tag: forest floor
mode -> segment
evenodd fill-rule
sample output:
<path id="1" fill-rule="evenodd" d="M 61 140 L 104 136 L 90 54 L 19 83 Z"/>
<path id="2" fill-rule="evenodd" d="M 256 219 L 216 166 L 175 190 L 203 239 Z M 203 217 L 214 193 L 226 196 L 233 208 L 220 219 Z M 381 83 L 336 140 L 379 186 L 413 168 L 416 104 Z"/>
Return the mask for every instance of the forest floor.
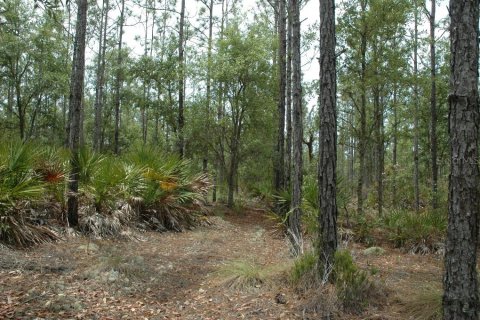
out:
<path id="1" fill-rule="evenodd" d="M 223 208 L 216 208 L 217 215 L 211 218 L 212 225 L 181 233 L 160 233 L 150 232 L 131 235 L 127 240 L 90 240 L 81 236 L 70 238 L 66 241 L 41 245 L 26 251 L 0 247 L 0 319 L 204 319 L 316 319 L 315 315 L 306 313 L 304 306 L 312 298 L 289 285 L 287 271 L 293 264 L 285 240 L 276 234 L 273 222 L 266 218 L 263 211 L 251 209 L 238 214 Z M 442 264 L 441 257 L 436 255 L 411 255 L 396 249 L 383 248 L 387 251 L 383 255 L 367 256 L 361 253 L 367 247 L 351 242 L 348 246 L 359 266 L 383 283 L 388 292 L 386 302 L 380 307 L 370 307 L 361 315 L 343 315 L 341 319 L 409 319 L 402 311 L 402 301 L 419 287 L 441 286 Z M 233 261 L 249 261 L 270 270 L 274 270 L 270 280 L 243 289 L 231 288 L 220 270 Z"/>

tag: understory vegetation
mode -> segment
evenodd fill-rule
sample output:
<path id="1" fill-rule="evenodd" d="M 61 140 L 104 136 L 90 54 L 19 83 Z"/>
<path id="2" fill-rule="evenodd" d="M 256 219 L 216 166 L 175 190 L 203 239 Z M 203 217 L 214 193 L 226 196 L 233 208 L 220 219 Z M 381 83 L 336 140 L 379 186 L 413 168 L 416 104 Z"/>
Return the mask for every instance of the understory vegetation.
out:
<path id="1" fill-rule="evenodd" d="M 169 230 L 180 231 L 207 223 L 205 199 L 211 186 L 210 177 L 205 173 L 196 173 L 188 161 L 165 155 L 152 148 L 138 150 L 121 158 L 95 153 L 85 148 L 80 151 L 79 230 L 94 237 L 116 236 L 129 228 L 163 231 Z M 4 243 L 23 247 L 61 238 L 68 226 L 65 217 L 68 152 L 59 149 L 35 147 L 30 143 L 2 143 L 0 157 L 0 240 Z"/>

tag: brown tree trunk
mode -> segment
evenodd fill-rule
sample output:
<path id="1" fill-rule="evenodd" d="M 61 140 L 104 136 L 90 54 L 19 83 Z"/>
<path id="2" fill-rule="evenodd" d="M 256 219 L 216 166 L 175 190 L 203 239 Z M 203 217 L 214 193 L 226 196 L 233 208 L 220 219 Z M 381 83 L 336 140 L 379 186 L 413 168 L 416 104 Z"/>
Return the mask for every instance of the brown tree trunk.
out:
<path id="1" fill-rule="evenodd" d="M 367 115 L 366 104 L 366 62 L 367 40 L 367 29 L 365 20 L 367 0 L 361 0 L 362 18 L 362 25 L 363 29 L 361 35 L 361 46 L 360 50 L 361 58 L 361 81 L 360 122 L 360 132 L 358 144 L 359 164 L 357 190 L 357 214 L 363 214 L 363 187 L 365 175 L 365 161 L 367 145 L 367 132 L 366 119 Z"/>
<path id="2" fill-rule="evenodd" d="M 285 128 L 285 116 L 286 82 L 286 52 L 287 48 L 286 29 L 286 21 L 285 0 L 278 0 L 278 37 L 279 41 L 278 56 L 279 80 L 277 113 L 278 117 L 277 136 L 277 142 L 275 152 L 274 181 L 275 192 L 279 192 L 285 188 Z"/>
<path id="3" fill-rule="evenodd" d="M 335 39 L 335 5 L 334 0 L 320 0 L 320 91 L 319 104 L 320 108 L 319 113 L 320 123 L 319 146 L 319 170 L 318 175 L 319 197 L 319 223 L 320 227 L 319 234 L 319 242 L 320 274 L 323 281 L 327 281 L 334 264 L 334 256 L 337 249 L 337 209 L 336 196 L 337 136 L 336 99 L 336 68 Z"/>
<path id="4" fill-rule="evenodd" d="M 384 127 L 383 118 L 383 105 L 380 96 L 380 89 L 378 85 L 374 89 L 374 100 L 375 122 L 375 136 L 376 148 L 375 152 L 376 158 L 376 178 L 375 176 L 377 191 L 377 205 L 378 215 L 381 217 L 383 214 L 383 182 L 384 160 L 384 142 L 383 125 Z"/>
<path id="5" fill-rule="evenodd" d="M 393 142 L 392 161 L 393 165 L 392 184 L 392 203 L 393 207 L 397 207 L 397 158 L 398 136 L 398 126 L 397 103 L 397 87 L 395 84 L 393 91 L 393 118 L 394 116 L 393 125 Z"/>
<path id="6" fill-rule="evenodd" d="M 479 96 L 478 88 L 479 32 L 479 0 L 451 0 L 449 8 L 451 21 L 450 30 L 451 57 L 450 92 L 448 99 L 449 111 L 450 157 L 448 224 L 445 258 L 445 268 L 443 306 L 443 316 L 445 320 L 465 319 L 478 320 L 480 308 L 476 267 L 477 263 L 476 257 L 478 233 L 479 203 L 479 185 L 480 181 L 478 164 Z"/>
<path id="7" fill-rule="evenodd" d="M 105 63 L 107 26 L 108 20 L 109 0 L 104 0 L 103 2 L 102 15 L 99 38 L 99 50 L 97 64 L 97 75 L 95 93 L 95 102 L 94 107 L 95 111 L 94 128 L 93 147 L 95 151 L 100 151 L 102 145 L 101 140 L 103 121 L 103 108 L 104 94 L 103 94 L 105 78 Z"/>
<path id="8" fill-rule="evenodd" d="M 179 54 L 178 58 L 179 74 L 178 86 L 179 98 L 178 105 L 179 103 L 178 112 L 178 152 L 180 157 L 183 158 L 184 156 L 184 92 L 185 75 L 184 68 L 184 35 L 185 13 L 185 0 L 181 0 L 180 24 L 179 27 Z"/>
<path id="9" fill-rule="evenodd" d="M 78 0 L 77 22 L 76 23 L 75 43 L 76 43 L 72 68 L 72 81 L 70 97 L 70 109 L 72 113 L 71 117 L 70 132 L 70 148 L 71 154 L 70 165 L 71 167 L 69 177 L 67 202 L 68 222 L 71 227 L 76 227 L 78 224 L 78 193 L 80 168 L 78 159 L 79 157 L 81 114 L 84 85 L 85 61 L 85 47 L 87 16 L 87 11 L 88 7 L 87 0 Z"/>
<path id="10" fill-rule="evenodd" d="M 419 180 L 419 104 L 418 81 L 418 66 L 417 68 L 418 60 L 418 5 L 416 0 L 414 2 L 415 9 L 414 7 L 414 62 L 413 70 L 414 74 L 414 86 L 413 90 L 414 96 L 414 186 L 415 206 L 415 210 L 418 215 L 420 208 Z"/>
<path id="11" fill-rule="evenodd" d="M 438 175 L 437 152 L 437 134 L 436 130 L 437 120 L 436 86 L 436 75 L 435 30 L 435 20 L 436 2 L 435 0 L 431 0 L 431 9 L 429 14 L 430 30 L 430 51 L 431 85 L 431 89 L 430 106 L 431 112 L 430 135 L 430 142 L 432 166 L 432 209 L 438 209 Z"/>
<path id="12" fill-rule="evenodd" d="M 285 181 L 285 185 L 288 191 L 291 189 L 292 153 L 292 24 L 291 13 L 288 13 L 287 28 L 287 53 L 286 70 L 286 133 L 286 153 L 285 157 L 286 161 L 285 167 L 286 167 Z M 288 7 L 291 7 L 290 2 L 292 0 L 288 0 Z"/>
<path id="13" fill-rule="evenodd" d="M 143 94 L 141 106 L 141 118 L 142 140 L 144 146 L 147 142 L 148 126 L 148 113 L 147 109 L 149 97 L 148 93 L 149 89 L 147 86 L 147 82 L 150 80 L 144 79 L 142 86 L 143 88 Z M 145 23 L 144 46 L 144 57 L 146 58 L 148 54 L 148 25 L 149 19 L 148 4 L 148 0 L 145 0 Z"/>
<path id="14" fill-rule="evenodd" d="M 118 46 L 117 67 L 115 86 L 115 120 L 114 143 L 114 153 L 118 155 L 120 154 L 119 140 L 120 122 L 120 112 L 121 96 L 121 92 L 123 84 L 123 57 L 122 50 L 123 30 L 124 20 L 125 4 L 125 0 L 121 0 L 121 8 L 119 24 L 119 39 Z"/>
<path id="15" fill-rule="evenodd" d="M 293 73 L 292 77 L 293 99 L 293 141 L 292 145 L 293 149 L 293 164 L 292 187 L 291 213 L 288 220 L 289 233 L 294 255 L 302 254 L 303 248 L 303 242 L 300 221 L 302 214 L 301 206 L 302 192 L 302 174 L 303 164 L 302 153 L 303 131 L 302 91 L 301 76 L 301 62 L 300 41 L 301 37 L 300 26 L 300 4 L 299 0 L 291 0 L 290 12 L 292 16 L 292 65 Z"/>

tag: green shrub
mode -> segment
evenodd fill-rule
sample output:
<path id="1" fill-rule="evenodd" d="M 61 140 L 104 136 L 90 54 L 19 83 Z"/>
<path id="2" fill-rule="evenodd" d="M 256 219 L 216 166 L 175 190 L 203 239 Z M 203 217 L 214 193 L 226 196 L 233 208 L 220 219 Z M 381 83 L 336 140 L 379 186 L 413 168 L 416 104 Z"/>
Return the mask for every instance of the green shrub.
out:
<path id="1" fill-rule="evenodd" d="M 30 144 L 19 142 L 12 143 L 0 146 L 0 240 L 8 244 L 25 247 L 30 245 L 58 239 L 58 235 L 54 232 L 43 226 L 35 225 L 27 220 L 29 210 L 44 197 L 46 189 L 46 183 L 34 169 L 35 160 L 41 152 Z"/>
<path id="2" fill-rule="evenodd" d="M 290 278 L 292 283 L 298 288 L 303 290 L 307 290 L 315 287 L 318 283 L 318 274 L 317 265 L 318 257 L 312 250 L 311 252 L 307 252 L 302 255 L 295 260 L 293 267 L 290 274 Z"/>
<path id="3" fill-rule="evenodd" d="M 377 298 L 377 288 L 369 279 L 367 273 L 359 269 L 354 263 L 350 253 L 346 250 L 338 250 L 335 255 L 335 263 L 333 272 L 337 296 L 343 307 L 344 311 L 349 313 L 360 314 L 366 308 L 373 298 Z"/>
<path id="4" fill-rule="evenodd" d="M 393 242 L 395 246 L 405 248 L 411 252 L 416 253 L 427 253 L 438 250 L 442 248 L 443 240 L 446 234 L 447 222 L 447 215 L 438 211 L 429 211 L 418 213 L 400 210 L 396 210 L 385 216 L 383 220 L 384 225 L 388 231 L 389 236 L 389 240 Z"/>

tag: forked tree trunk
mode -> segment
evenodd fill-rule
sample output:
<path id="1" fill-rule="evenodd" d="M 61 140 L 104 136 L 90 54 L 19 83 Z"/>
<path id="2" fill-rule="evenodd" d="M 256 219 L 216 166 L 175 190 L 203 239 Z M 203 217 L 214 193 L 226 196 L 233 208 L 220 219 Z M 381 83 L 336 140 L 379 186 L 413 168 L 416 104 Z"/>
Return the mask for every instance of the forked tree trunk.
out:
<path id="1" fill-rule="evenodd" d="M 334 256 L 337 249 L 337 214 L 336 191 L 336 169 L 337 161 L 336 152 L 337 144 L 336 95 L 336 69 L 335 40 L 335 5 L 334 0 L 320 0 L 320 93 L 319 102 L 320 110 L 319 114 L 320 122 L 319 147 L 319 170 L 318 175 L 319 197 L 319 219 L 320 231 L 319 238 L 320 250 L 319 254 L 320 264 L 320 274 L 324 282 L 327 281 L 330 274 L 333 268 L 334 260 Z"/>
<path id="2" fill-rule="evenodd" d="M 71 153 L 70 166 L 71 167 L 69 176 L 68 189 L 67 204 L 68 222 L 71 227 L 76 227 L 78 224 L 78 193 L 80 168 L 78 159 L 79 157 L 81 113 L 84 85 L 85 61 L 85 47 L 87 15 L 87 11 L 88 7 L 87 0 L 78 0 L 77 22 L 76 23 L 75 43 L 76 43 L 72 68 L 72 79 L 69 108 L 72 111 L 70 129 L 70 149 Z"/>
<path id="3" fill-rule="evenodd" d="M 450 157 L 448 221 L 445 261 L 445 268 L 443 306 L 443 316 L 445 320 L 467 319 L 478 320 L 480 308 L 476 267 L 477 263 L 476 255 L 478 231 L 479 203 L 479 172 L 478 161 L 479 99 L 478 85 L 479 35 L 479 0 L 450 0 L 450 16 L 451 20 L 450 31 L 451 56 L 450 93 L 448 98 L 449 106 Z"/>

